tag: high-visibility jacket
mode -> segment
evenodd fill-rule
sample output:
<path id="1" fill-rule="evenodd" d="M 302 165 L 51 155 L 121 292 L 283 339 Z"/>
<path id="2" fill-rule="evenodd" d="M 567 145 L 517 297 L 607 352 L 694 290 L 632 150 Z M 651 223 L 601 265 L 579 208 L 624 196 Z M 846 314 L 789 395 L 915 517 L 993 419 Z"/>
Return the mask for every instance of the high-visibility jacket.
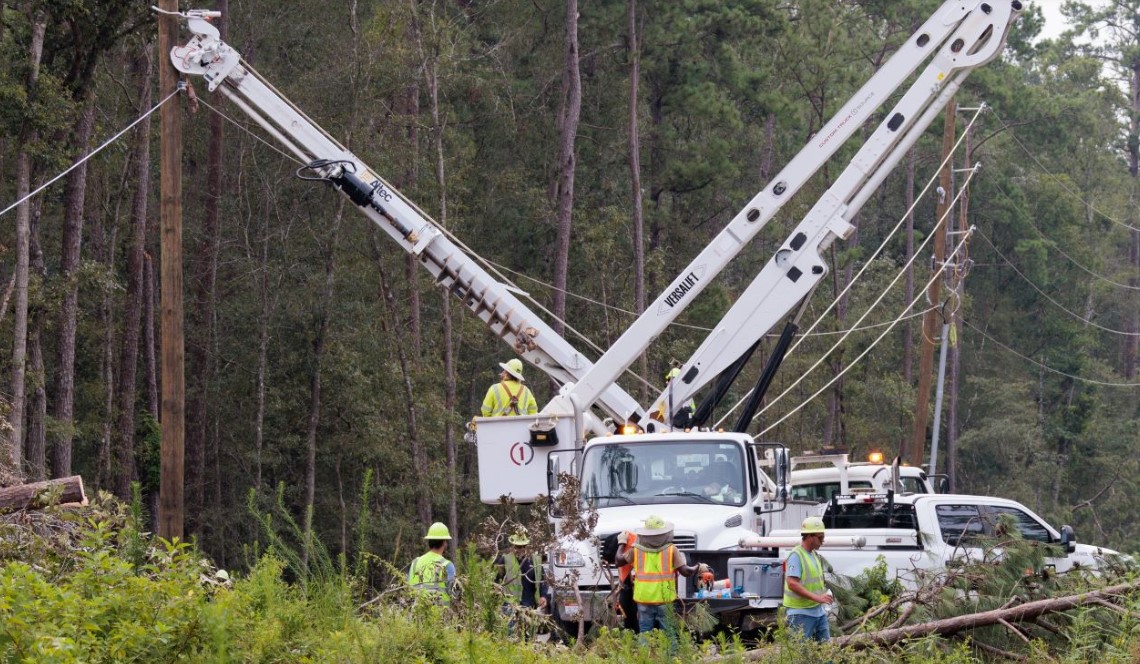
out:
<path id="1" fill-rule="evenodd" d="M 825 593 L 826 587 L 824 581 L 822 562 L 819 556 L 813 552 L 809 553 L 800 544 L 794 548 L 789 556 L 795 555 L 799 557 L 801 571 L 800 582 L 807 591 L 817 594 Z M 811 609 L 817 607 L 819 603 L 801 596 L 793 592 L 788 585 L 786 574 L 785 576 L 783 606 L 793 609 Z"/>
<path id="2" fill-rule="evenodd" d="M 520 560 L 512 553 L 508 553 L 503 556 L 504 574 L 503 583 L 511 599 L 516 601 L 520 600 L 524 606 L 536 606 L 542 581 L 542 560 L 540 554 L 531 554 L 531 566 L 528 577 L 532 577 L 534 588 L 535 596 L 528 598 L 522 597 L 524 585 L 523 580 L 524 571 Z"/>
<path id="3" fill-rule="evenodd" d="M 633 569 L 633 562 L 623 565 L 618 568 L 619 580 L 624 583 L 630 575 Z M 626 543 L 625 543 L 627 547 L 632 547 L 635 545 L 637 537 L 636 533 L 631 533 Z"/>
<path id="4" fill-rule="evenodd" d="M 484 417 L 493 417 L 509 415 L 532 415 L 538 412 L 537 403 L 531 391 L 526 386 L 515 380 L 504 380 L 491 386 L 488 390 L 482 405 L 481 412 Z"/>
<path id="5" fill-rule="evenodd" d="M 670 544 L 658 550 L 644 548 L 637 543 L 634 547 L 634 600 L 639 604 L 650 604 L 655 605 L 672 603 L 676 598 L 676 569 L 673 563 L 675 555 L 675 546 Z"/>
<path id="6" fill-rule="evenodd" d="M 429 551 L 413 561 L 409 569 L 408 581 L 411 586 L 426 593 L 438 594 L 443 600 L 447 601 L 448 566 L 452 563 L 440 554 L 434 551 Z"/>

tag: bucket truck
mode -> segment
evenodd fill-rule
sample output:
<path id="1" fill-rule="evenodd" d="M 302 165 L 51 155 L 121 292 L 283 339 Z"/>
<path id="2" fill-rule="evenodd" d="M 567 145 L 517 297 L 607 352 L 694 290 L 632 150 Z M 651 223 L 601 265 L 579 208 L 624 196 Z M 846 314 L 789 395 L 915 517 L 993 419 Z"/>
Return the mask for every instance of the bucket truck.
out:
<path id="1" fill-rule="evenodd" d="M 598 558 L 598 537 L 639 527 L 649 514 L 662 514 L 675 522 L 675 540 L 693 562 L 708 562 L 722 576 L 741 580 L 730 596 L 705 602 L 728 625 L 746 627 L 773 614 L 783 595 L 776 550 L 740 550 L 740 541 L 799 524 L 811 505 L 790 500 L 786 491 L 790 464 L 785 447 L 757 443 L 746 433 L 748 414 L 732 433 L 697 430 L 677 432 L 646 415 L 670 403 L 683 403 L 714 379 L 730 380 L 762 336 L 789 317 L 775 355 L 782 355 L 795 331 L 796 313 L 829 270 L 821 254 L 834 240 L 852 234 L 850 220 L 974 69 L 1000 54 L 1010 25 L 1022 8 L 1018 0 L 947 0 L 664 290 L 618 340 L 593 364 L 553 331 L 418 208 L 262 79 L 208 22 L 217 12 L 194 10 L 180 13 L 193 37 L 170 51 L 173 64 L 183 73 L 204 78 L 210 91 L 219 91 L 299 159 L 304 175 L 333 185 L 527 361 L 562 385 L 559 394 L 536 415 L 476 419 L 481 501 L 497 504 L 505 495 L 522 504 L 557 492 L 562 471 L 579 478 L 584 507 L 597 510 L 596 536 L 587 542 L 562 538 L 550 555 L 556 615 L 563 620 L 595 620 L 607 613 L 615 574 Z M 646 410 L 618 386 L 617 379 L 831 157 L 898 89 L 913 82 L 840 174 L 683 367 L 679 378 Z M 610 436 L 594 407 L 637 434 Z M 679 588 L 680 598 L 697 597 L 691 580 Z M 698 419 L 711 409 L 708 398 L 698 409 Z M 770 379 L 775 363 L 762 374 Z M 714 478 L 719 489 L 710 496 Z"/>

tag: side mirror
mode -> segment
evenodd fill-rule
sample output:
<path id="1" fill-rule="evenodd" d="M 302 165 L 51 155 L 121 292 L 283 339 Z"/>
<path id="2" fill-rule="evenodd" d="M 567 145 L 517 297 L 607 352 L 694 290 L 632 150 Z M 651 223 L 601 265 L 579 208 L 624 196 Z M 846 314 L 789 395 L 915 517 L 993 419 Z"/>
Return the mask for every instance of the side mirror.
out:
<path id="1" fill-rule="evenodd" d="M 784 447 L 779 447 L 775 449 L 775 462 L 777 493 L 777 500 L 781 502 L 786 502 L 789 493 L 788 486 L 790 479 L 790 459 L 788 453 L 788 449 Z"/>
<path id="2" fill-rule="evenodd" d="M 1069 525 L 1063 525 L 1060 530 L 1060 542 L 1065 549 L 1066 553 L 1071 553 L 1075 552 L 1077 539 L 1073 527 Z"/>
<path id="3" fill-rule="evenodd" d="M 555 454 L 550 454 L 547 458 L 547 493 L 552 498 L 556 495 L 559 489 L 560 463 L 559 457 Z"/>

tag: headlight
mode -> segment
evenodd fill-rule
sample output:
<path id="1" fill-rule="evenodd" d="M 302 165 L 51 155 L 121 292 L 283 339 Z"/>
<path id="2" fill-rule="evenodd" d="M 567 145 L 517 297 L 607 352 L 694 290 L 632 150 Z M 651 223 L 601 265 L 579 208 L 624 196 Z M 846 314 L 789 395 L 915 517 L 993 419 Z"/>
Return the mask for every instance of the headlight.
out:
<path id="1" fill-rule="evenodd" d="M 568 548 L 560 548 L 556 550 L 554 557 L 554 565 L 561 567 L 581 567 L 585 566 L 585 558 L 576 550 Z"/>

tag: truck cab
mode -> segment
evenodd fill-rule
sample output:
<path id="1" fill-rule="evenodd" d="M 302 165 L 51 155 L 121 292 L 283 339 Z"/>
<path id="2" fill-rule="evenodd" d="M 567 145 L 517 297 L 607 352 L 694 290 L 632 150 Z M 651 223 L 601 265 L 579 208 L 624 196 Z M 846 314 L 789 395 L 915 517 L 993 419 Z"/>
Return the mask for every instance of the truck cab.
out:
<path id="1" fill-rule="evenodd" d="M 784 471 L 779 470 L 782 447 L 757 445 L 747 434 L 693 431 L 681 433 L 617 435 L 591 439 L 581 451 L 576 474 L 580 481 L 581 509 L 596 511 L 597 522 L 589 541 L 562 537 L 551 558 L 556 614 L 561 620 L 603 620 L 607 599 L 617 582 L 617 569 L 600 559 L 599 543 L 611 534 L 638 530 L 650 515 L 660 515 L 674 524 L 674 544 L 687 555 L 689 563 L 708 562 L 720 578 L 728 576 L 730 555 L 757 557 L 755 552 L 738 550 L 741 539 L 756 532 L 795 526 L 816 507 L 812 503 L 782 500 L 785 490 L 764 471 L 764 464 L 771 463 L 778 479 L 786 474 L 787 462 L 784 456 Z M 735 603 L 744 607 L 770 610 L 778 606 L 780 597 L 737 599 Z M 678 598 L 692 598 L 694 589 L 685 577 L 679 579 Z M 709 606 L 714 613 L 730 606 Z M 757 454 L 771 447 L 772 455 Z"/>

